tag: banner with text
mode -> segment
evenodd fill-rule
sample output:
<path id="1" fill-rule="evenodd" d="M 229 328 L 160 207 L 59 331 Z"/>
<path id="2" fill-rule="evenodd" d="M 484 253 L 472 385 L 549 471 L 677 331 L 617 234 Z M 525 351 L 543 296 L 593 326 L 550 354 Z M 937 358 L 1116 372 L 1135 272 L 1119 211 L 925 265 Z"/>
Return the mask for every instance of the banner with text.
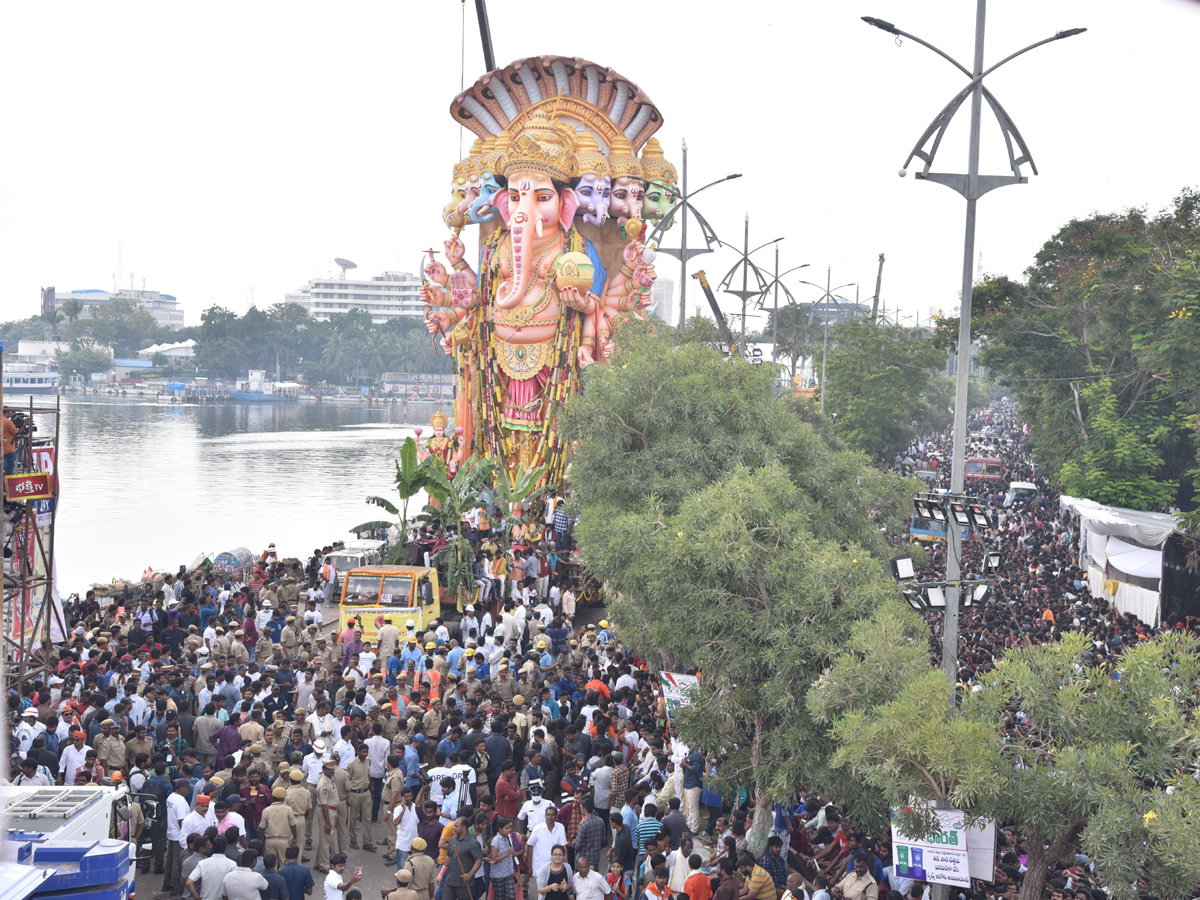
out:
<path id="1" fill-rule="evenodd" d="M 963 887 L 970 887 L 970 870 L 965 816 L 960 810 L 935 810 L 940 826 L 940 831 L 917 838 L 906 835 L 900 830 L 897 815 L 893 809 L 891 826 L 893 850 L 893 863 L 899 876 L 925 882 Z"/>

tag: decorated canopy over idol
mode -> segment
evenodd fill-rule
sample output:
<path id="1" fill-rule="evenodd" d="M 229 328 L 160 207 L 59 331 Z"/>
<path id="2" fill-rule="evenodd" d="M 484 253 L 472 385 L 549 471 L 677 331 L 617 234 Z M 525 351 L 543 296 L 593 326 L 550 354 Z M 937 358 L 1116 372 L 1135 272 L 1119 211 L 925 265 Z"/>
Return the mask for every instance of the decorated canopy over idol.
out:
<path id="1" fill-rule="evenodd" d="M 678 199 L 677 175 L 654 137 L 663 116 L 637 85 L 610 69 L 573 57 L 537 57 L 521 60 L 484 76 L 451 103 L 451 116 L 478 136 L 469 154 L 452 167 L 451 195 L 441 214 L 452 235 L 444 244 L 449 269 L 431 253 L 422 290 L 428 329 L 455 358 L 457 383 L 453 461 L 459 465 L 473 453 L 500 458 L 508 471 L 545 467 L 545 483 L 561 482 L 568 450 L 558 431 L 557 418 L 563 403 L 579 390 L 581 369 L 613 356 L 613 335 L 632 317 L 644 318 L 655 276 L 653 247 L 642 242 L 647 223 L 663 218 Z"/>

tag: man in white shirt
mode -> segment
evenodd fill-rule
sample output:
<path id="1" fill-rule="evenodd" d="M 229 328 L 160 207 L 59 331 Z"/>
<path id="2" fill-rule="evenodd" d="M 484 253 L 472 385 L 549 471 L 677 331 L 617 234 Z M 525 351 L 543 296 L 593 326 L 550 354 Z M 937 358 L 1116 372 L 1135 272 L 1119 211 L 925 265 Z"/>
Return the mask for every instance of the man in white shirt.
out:
<path id="1" fill-rule="evenodd" d="M 37 710 L 31 707 L 22 712 L 22 722 L 18 727 L 16 733 L 17 746 L 22 756 L 27 755 L 34 739 L 46 729 L 37 721 Z"/>
<path id="2" fill-rule="evenodd" d="M 348 878 L 345 873 L 346 865 L 346 854 L 338 853 L 331 858 L 329 871 L 324 882 L 324 900 L 343 900 L 344 892 L 362 879 L 361 875 L 351 874 Z"/>
<path id="3" fill-rule="evenodd" d="M 527 843 L 531 856 L 531 868 L 533 872 L 540 872 L 543 867 L 550 864 L 552 848 L 557 845 L 566 845 L 566 835 L 564 826 L 557 822 L 557 811 L 551 806 L 544 811 L 544 820 L 532 828 L 527 839 Z"/>
<path id="4" fill-rule="evenodd" d="M 185 894 L 195 900 L 220 900 L 224 895 L 224 880 L 227 875 L 237 869 L 237 864 L 226 856 L 223 850 L 217 849 L 226 842 L 224 836 L 219 836 L 214 839 L 214 847 L 212 855 L 197 864 L 187 881 Z"/>
<path id="5" fill-rule="evenodd" d="M 74 786 L 76 772 L 86 761 L 86 733 L 78 730 L 71 733 L 72 742 L 62 753 L 60 757 L 60 772 L 63 779 L 61 783 L 68 786 Z"/>
<path id="6" fill-rule="evenodd" d="M 270 886 L 267 879 L 261 874 L 253 869 L 258 860 L 258 854 L 251 849 L 243 853 L 239 866 L 226 875 L 223 882 L 224 886 L 224 897 L 228 900 L 258 900 L 261 896 L 260 891 Z"/>
<path id="7" fill-rule="evenodd" d="M 611 889 L 606 880 L 596 869 L 586 856 L 576 855 L 576 871 L 573 877 L 575 900 L 602 900 L 611 893 Z"/>
<path id="8" fill-rule="evenodd" d="M 343 726 L 343 735 L 333 746 L 332 751 L 339 761 L 339 767 L 343 769 L 348 769 L 350 763 L 355 758 L 356 754 L 355 748 L 347 736 L 350 732 L 352 726 Z"/>
<path id="9" fill-rule="evenodd" d="M 518 820 L 528 829 L 545 820 L 546 810 L 555 808 L 555 804 L 543 796 L 544 785 L 540 778 L 529 782 L 530 799 L 525 801 L 518 812 Z"/>
<path id="10" fill-rule="evenodd" d="M 180 864 L 183 851 L 186 847 L 186 836 L 182 830 L 182 825 L 189 813 L 188 802 L 185 795 L 191 791 L 192 786 L 189 779 L 181 778 L 174 781 L 174 792 L 166 799 L 166 834 L 164 891 L 173 895 L 177 889 L 177 882 L 180 872 Z"/>
<path id="11" fill-rule="evenodd" d="M 411 791 L 407 797 L 408 803 L 402 801 L 395 806 L 394 821 L 397 829 L 395 845 L 397 868 L 402 869 L 412 850 L 413 841 L 418 835 L 419 817 L 411 800 Z"/>
<path id="12" fill-rule="evenodd" d="M 449 775 L 457 784 L 458 803 L 460 807 L 471 804 L 472 800 L 470 786 L 475 784 L 477 779 L 477 771 L 466 762 L 461 762 L 450 767 Z M 462 755 L 466 756 L 468 751 L 464 748 Z"/>
<path id="13" fill-rule="evenodd" d="M 429 799 L 437 804 L 440 810 L 444 797 L 442 782 L 444 778 L 453 778 L 451 770 L 445 763 L 444 754 L 440 751 L 435 754 L 436 765 L 427 772 L 429 792 Z M 444 758 L 438 763 L 438 757 Z"/>

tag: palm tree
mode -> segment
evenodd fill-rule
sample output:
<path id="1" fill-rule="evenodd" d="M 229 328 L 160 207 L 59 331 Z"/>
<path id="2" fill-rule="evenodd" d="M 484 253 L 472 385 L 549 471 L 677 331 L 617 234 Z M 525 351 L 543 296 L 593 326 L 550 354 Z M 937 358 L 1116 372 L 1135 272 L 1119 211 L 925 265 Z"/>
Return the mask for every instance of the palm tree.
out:
<path id="1" fill-rule="evenodd" d="M 82 313 L 84 308 L 81 302 L 75 298 L 71 298 L 64 302 L 61 307 L 62 314 L 65 315 L 69 323 L 73 323 L 78 320 Z"/>
<path id="2" fill-rule="evenodd" d="M 333 332 L 329 337 L 322 354 L 322 361 L 336 371 L 339 376 L 345 376 L 353 366 L 356 360 L 354 349 L 351 342 L 344 337 L 338 332 Z"/>

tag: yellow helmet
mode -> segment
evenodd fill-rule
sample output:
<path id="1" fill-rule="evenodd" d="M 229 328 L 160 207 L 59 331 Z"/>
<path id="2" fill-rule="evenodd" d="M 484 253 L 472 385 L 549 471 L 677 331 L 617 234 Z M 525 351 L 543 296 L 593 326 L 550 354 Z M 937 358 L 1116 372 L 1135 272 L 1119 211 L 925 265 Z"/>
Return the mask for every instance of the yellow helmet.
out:
<path id="1" fill-rule="evenodd" d="M 601 628 L 608 628 L 610 623 L 606 620 L 600 620 L 599 624 Z"/>

